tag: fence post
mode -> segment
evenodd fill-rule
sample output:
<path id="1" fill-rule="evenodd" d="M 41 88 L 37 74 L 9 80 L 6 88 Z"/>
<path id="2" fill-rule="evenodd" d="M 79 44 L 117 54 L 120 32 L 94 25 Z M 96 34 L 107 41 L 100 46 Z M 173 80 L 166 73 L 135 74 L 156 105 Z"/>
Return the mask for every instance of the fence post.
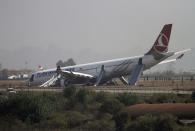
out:
<path id="1" fill-rule="evenodd" d="M 182 81 L 181 79 L 182 85 L 183 87 L 183 74 L 182 76 Z"/>

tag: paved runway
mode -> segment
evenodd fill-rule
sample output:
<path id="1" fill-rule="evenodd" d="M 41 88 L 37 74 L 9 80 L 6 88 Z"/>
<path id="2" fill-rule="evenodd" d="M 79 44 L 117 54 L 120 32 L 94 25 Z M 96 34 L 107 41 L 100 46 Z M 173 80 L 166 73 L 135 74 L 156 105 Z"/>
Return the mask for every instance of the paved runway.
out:
<path id="1" fill-rule="evenodd" d="M 131 87 L 125 88 L 123 88 L 109 87 L 110 88 L 106 87 L 107 88 L 99 87 L 85 87 L 85 88 L 96 91 L 97 92 L 104 91 L 102 92 L 117 93 L 124 93 L 126 92 L 138 94 L 154 94 L 163 93 L 168 94 L 166 93 L 181 94 L 192 94 L 193 91 L 189 90 L 179 90 L 179 89 L 177 90 L 169 88 L 154 88 L 156 87 L 149 88 L 151 87 L 145 88 L 135 87 L 129 88 Z M 63 88 L 47 88 L 31 87 L 32 88 L 27 87 L 26 88 L 22 88 L 14 89 L 14 91 L 18 92 L 22 91 L 29 92 L 27 91 L 32 92 L 62 92 L 63 90 Z M 1 88 L 0 91 L 7 91 L 7 89 L 5 88 Z"/>
<path id="2" fill-rule="evenodd" d="M 97 89 L 94 91 L 98 92 L 102 91 L 106 92 L 115 93 L 125 93 L 126 92 L 138 94 L 164 94 L 162 93 L 166 94 L 170 93 L 175 94 L 192 94 L 192 91 L 181 91 L 167 90 L 104 90 L 100 89 L 102 90 Z"/>

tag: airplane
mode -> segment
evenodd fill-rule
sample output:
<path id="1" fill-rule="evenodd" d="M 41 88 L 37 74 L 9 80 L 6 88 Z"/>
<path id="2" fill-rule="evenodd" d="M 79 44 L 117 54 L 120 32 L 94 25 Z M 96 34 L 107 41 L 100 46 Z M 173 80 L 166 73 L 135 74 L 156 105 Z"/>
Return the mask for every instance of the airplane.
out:
<path id="1" fill-rule="evenodd" d="M 156 65 L 161 64 L 172 62 L 176 61 L 182 58 L 185 52 L 192 50 L 188 49 L 176 52 L 169 52 L 168 49 L 169 42 L 171 34 L 172 24 L 165 24 L 152 47 L 148 52 L 143 55 L 138 56 L 115 59 L 91 63 L 77 65 L 65 67 L 59 67 L 51 69 L 44 70 L 38 71 L 32 74 L 28 82 L 29 86 L 34 86 L 47 87 L 56 85 L 57 82 L 61 86 L 67 86 L 71 84 L 76 84 L 89 85 L 98 86 L 103 84 L 115 78 L 119 78 L 124 84 L 129 85 L 136 85 L 136 84 L 140 77 L 143 72 L 144 71 Z M 167 60 L 170 56 L 175 56 L 176 58 Z M 127 79 L 123 76 L 128 76 L 128 79 Z"/>

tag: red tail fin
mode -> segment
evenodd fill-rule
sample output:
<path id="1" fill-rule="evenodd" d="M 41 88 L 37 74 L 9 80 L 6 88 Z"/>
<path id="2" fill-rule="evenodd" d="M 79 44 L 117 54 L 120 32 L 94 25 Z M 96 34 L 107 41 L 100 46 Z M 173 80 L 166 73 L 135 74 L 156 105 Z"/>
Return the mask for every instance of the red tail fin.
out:
<path id="1" fill-rule="evenodd" d="M 168 25 L 164 25 L 164 26 L 156 40 L 153 46 L 149 52 L 146 54 L 154 54 L 152 53 L 157 54 L 155 53 L 159 54 L 162 54 L 167 52 L 168 50 L 168 46 L 171 33 L 172 25 L 173 24 L 166 24 Z"/>

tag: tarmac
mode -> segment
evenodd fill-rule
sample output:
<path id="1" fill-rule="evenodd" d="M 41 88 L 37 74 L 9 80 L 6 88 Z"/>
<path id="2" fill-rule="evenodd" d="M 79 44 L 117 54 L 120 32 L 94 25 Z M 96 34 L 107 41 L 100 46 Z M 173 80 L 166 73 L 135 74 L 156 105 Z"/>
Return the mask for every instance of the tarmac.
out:
<path id="1" fill-rule="evenodd" d="M 134 87 L 128 86 L 122 87 L 120 88 L 116 86 L 100 86 L 96 87 L 92 86 L 87 86 L 85 87 L 78 87 L 80 88 L 84 88 L 95 91 L 96 92 L 101 92 L 118 93 L 124 93 L 129 92 L 127 93 L 142 94 L 176 94 L 192 94 L 193 90 L 186 90 L 173 88 L 169 87 L 170 88 L 164 87 L 143 87 L 138 87 L 132 86 Z M 18 92 L 63 92 L 63 89 L 65 88 L 57 87 L 51 87 L 47 88 L 39 87 L 24 87 L 22 88 L 0 88 L 0 92 L 9 92 L 13 91 Z"/>

